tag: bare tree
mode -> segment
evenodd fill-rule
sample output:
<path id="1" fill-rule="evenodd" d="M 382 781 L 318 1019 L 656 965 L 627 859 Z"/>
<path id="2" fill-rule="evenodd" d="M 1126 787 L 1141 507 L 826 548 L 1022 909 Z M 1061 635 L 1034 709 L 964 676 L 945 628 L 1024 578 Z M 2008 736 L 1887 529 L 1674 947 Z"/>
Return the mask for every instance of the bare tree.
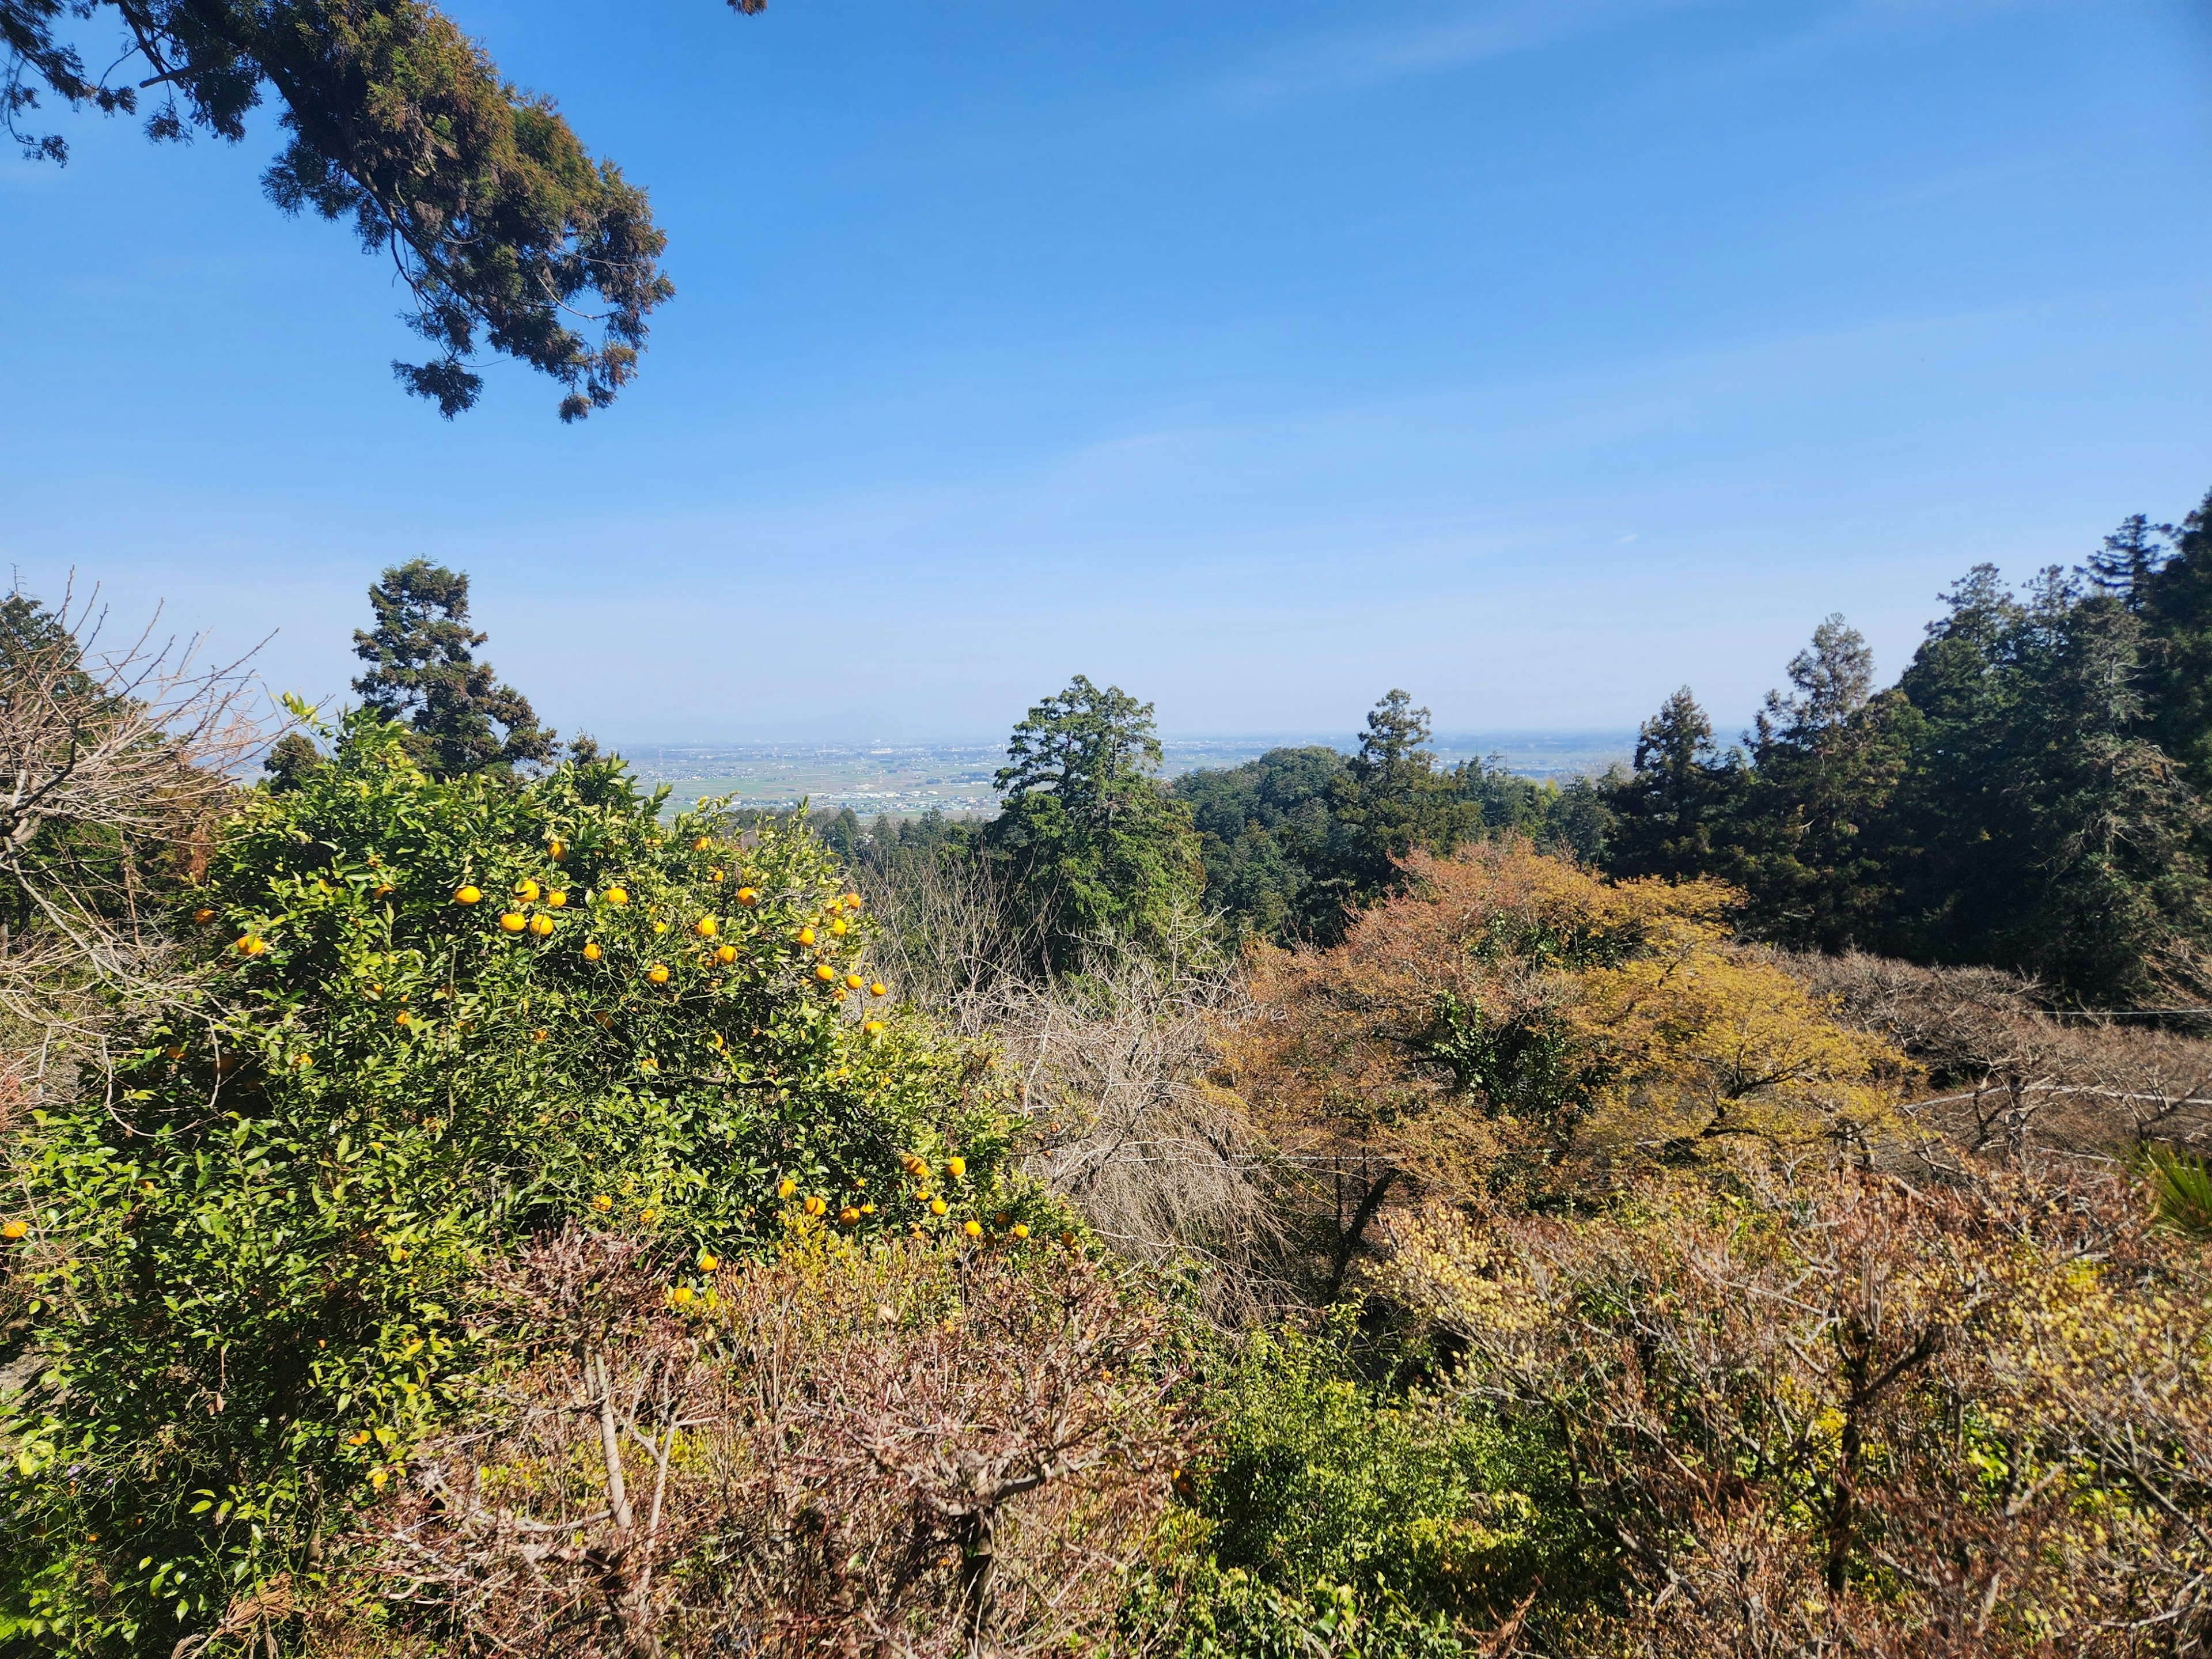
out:
<path id="1" fill-rule="evenodd" d="M 1219 1031 L 1249 1012 L 1241 964 L 1224 950 L 1212 919 L 1189 907 L 1174 914 L 1156 947 L 1138 949 L 1112 939 L 1092 939 L 1069 975 L 1040 974 L 1041 942 L 1022 930 L 990 865 L 980 860 L 898 854 L 859 876 L 883 927 L 877 955 L 902 991 L 965 1036 L 998 1042 L 1029 1133 L 1025 1170 L 1073 1202 L 1116 1249 L 1156 1267 L 1179 1261 L 1200 1269 L 1208 1311 L 1230 1324 L 1285 1297 L 1285 1243 L 1278 1188 L 1282 1161 L 1254 1126 L 1242 1100 L 1218 1080 Z"/>
<path id="2" fill-rule="evenodd" d="M 199 874 L 216 820 L 235 793 L 237 769 L 262 748 L 269 734 L 252 706 L 258 685 L 245 659 L 217 663 L 205 659 L 204 640 L 161 636 L 158 619 L 112 650 L 102 643 L 108 618 L 95 593 L 80 604 L 70 594 L 52 611 L 18 592 L 0 603 L 0 1007 L 34 1032 L 80 1029 L 90 1006 L 82 993 L 91 985 L 129 1000 L 170 994 L 178 972 L 166 922 L 164 883 Z"/>
<path id="3" fill-rule="evenodd" d="M 1928 1070 L 1933 1090 L 1906 1109 L 1971 1154 L 2003 1158 L 2037 1154 L 2107 1159 L 2148 1141 L 2201 1150 L 2212 1145 L 2212 1043 L 2184 1033 L 2091 1014 L 2057 1014 L 2041 1007 L 2034 981 L 1995 969 L 1926 967 L 1856 952 L 1838 957 L 1784 955 L 1778 958 L 1797 976 L 1832 998 L 1844 1019 L 1884 1035 Z"/>

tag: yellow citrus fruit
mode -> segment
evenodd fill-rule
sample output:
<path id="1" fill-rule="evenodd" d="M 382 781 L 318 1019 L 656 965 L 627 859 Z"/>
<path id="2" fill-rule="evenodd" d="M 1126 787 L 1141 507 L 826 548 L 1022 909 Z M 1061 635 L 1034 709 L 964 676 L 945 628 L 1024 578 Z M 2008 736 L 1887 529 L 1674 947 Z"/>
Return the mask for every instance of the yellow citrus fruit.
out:
<path id="1" fill-rule="evenodd" d="M 839 1221 L 848 1226 L 855 1225 L 860 1218 L 860 1212 L 856 1206 L 848 1206 L 839 1212 Z"/>
<path id="2" fill-rule="evenodd" d="M 604 1194 L 594 1196 L 592 1201 L 593 1208 L 602 1212 L 611 1211 L 612 1206 L 612 1199 L 609 1196 Z"/>
<path id="3" fill-rule="evenodd" d="M 711 939 L 715 936 L 719 929 L 715 917 L 703 916 L 694 926 L 694 931 L 701 938 Z"/>
<path id="4" fill-rule="evenodd" d="M 549 936 L 555 929 L 555 921 L 552 916 L 541 914 L 531 919 L 528 930 L 534 935 L 540 937 Z"/>
<path id="5" fill-rule="evenodd" d="M 803 946 L 812 946 L 816 942 L 816 936 L 812 927 L 802 927 L 797 932 L 796 941 Z"/>
<path id="6" fill-rule="evenodd" d="M 964 1176 L 965 1166 L 964 1158 L 956 1156 L 946 1159 L 945 1168 L 948 1173 L 957 1179 Z"/>
<path id="7" fill-rule="evenodd" d="M 687 1304 L 692 1298 L 694 1293 L 690 1286 L 678 1285 L 671 1291 L 671 1300 L 677 1305 Z"/>
<path id="8" fill-rule="evenodd" d="M 511 911 L 501 915 L 499 920 L 499 925 L 502 930 L 513 933 L 521 933 L 529 926 L 529 918 L 521 913 Z"/>
<path id="9" fill-rule="evenodd" d="M 669 930 L 669 924 L 664 920 L 656 920 L 653 924 L 653 931 L 655 935 L 665 935 Z"/>
<path id="10" fill-rule="evenodd" d="M 879 1034 L 885 1029 L 884 1022 L 874 1020 L 863 1022 L 863 1031 L 868 1035 L 872 1036 Z"/>
<path id="11" fill-rule="evenodd" d="M 526 878 L 514 884 L 514 896 L 526 902 L 535 901 L 539 897 L 541 890 L 538 884 L 533 880 Z"/>
<path id="12" fill-rule="evenodd" d="M 626 890 L 619 886 L 608 888 L 605 896 L 606 902 L 617 906 L 624 906 L 629 902 L 629 897 Z"/>
<path id="13" fill-rule="evenodd" d="M 846 908 L 857 910 L 862 904 L 862 899 L 857 892 L 847 892 L 842 898 L 842 903 Z"/>
<path id="14" fill-rule="evenodd" d="M 748 908 L 755 906 L 758 901 L 757 890 L 749 886 L 738 889 L 735 896 L 738 903 Z"/>
<path id="15" fill-rule="evenodd" d="M 719 1267 L 719 1259 L 710 1251 L 702 1248 L 696 1259 L 697 1266 L 701 1271 L 712 1272 Z"/>
<path id="16" fill-rule="evenodd" d="M 641 1210 L 639 1218 L 641 1224 L 650 1224 L 657 1219 L 658 1212 L 649 1207 Z"/>
<path id="17" fill-rule="evenodd" d="M 407 1012 L 404 1010 L 394 1015 L 394 1024 L 404 1028 L 411 1024 L 411 1015 Z"/>
<path id="18" fill-rule="evenodd" d="M 846 988 L 850 990 L 857 991 L 863 988 L 864 981 L 859 975 L 848 975 L 844 981 Z"/>
<path id="19" fill-rule="evenodd" d="M 373 888 L 370 895 L 373 899 L 382 899 L 389 895 L 396 890 L 392 884 L 385 883 Z"/>
<path id="20" fill-rule="evenodd" d="M 797 1191 L 797 1183 L 787 1177 L 780 1182 L 777 1189 L 777 1196 L 781 1199 L 787 1199 Z"/>
<path id="21" fill-rule="evenodd" d="M 556 839 L 549 843 L 549 855 L 554 861 L 560 861 L 565 859 L 567 848 L 563 842 Z"/>
<path id="22" fill-rule="evenodd" d="M 1025 1224 L 1017 1224 L 1012 1230 L 1013 1236 L 1018 1239 L 1025 1239 L 1029 1237 L 1030 1231 Z"/>
<path id="23" fill-rule="evenodd" d="M 197 924 L 204 925 L 213 921 L 216 914 L 214 909 L 208 908 L 202 908 L 194 911 L 191 919 Z"/>
<path id="24" fill-rule="evenodd" d="M 587 962 L 599 962 L 603 955 L 602 947 L 595 941 L 587 941 L 582 950 L 582 955 Z"/>
<path id="25" fill-rule="evenodd" d="M 11 1242 L 19 1241 L 27 1236 L 29 1231 L 27 1223 L 20 1218 L 11 1218 L 0 1227 L 0 1237 Z"/>
<path id="26" fill-rule="evenodd" d="M 465 906 L 473 905 L 480 902 L 483 896 L 480 889 L 473 885 L 464 885 L 456 890 L 453 899 L 455 903 Z"/>
<path id="27" fill-rule="evenodd" d="M 805 1213 L 811 1216 L 819 1216 L 827 1210 L 827 1200 L 819 1195 L 810 1195 L 805 1201 L 804 1207 Z"/>
<path id="28" fill-rule="evenodd" d="M 842 936 L 849 933 L 849 924 L 841 917 L 830 922 L 830 930 L 833 935 Z"/>
<path id="29" fill-rule="evenodd" d="M 826 982 L 834 981 L 836 977 L 835 969 L 827 963 L 818 963 L 816 968 L 815 974 L 817 980 Z"/>
<path id="30" fill-rule="evenodd" d="M 257 957 L 265 953 L 269 947 L 266 941 L 258 936 L 250 934 L 241 937 L 234 947 L 240 953 L 251 957 Z"/>
<path id="31" fill-rule="evenodd" d="M 711 867 L 708 872 L 709 882 L 719 883 L 725 879 L 725 872 L 719 867 Z"/>
<path id="32" fill-rule="evenodd" d="M 939 1198 L 930 1201 L 929 1207 L 933 1215 L 940 1216 L 946 1214 L 949 1207 L 946 1202 Z"/>
<path id="33" fill-rule="evenodd" d="M 738 953 L 736 948 L 732 945 L 726 944 L 717 948 L 714 955 L 716 960 L 724 965 L 732 964 L 737 960 Z"/>
<path id="34" fill-rule="evenodd" d="M 712 844 L 710 838 L 702 836 L 694 840 L 691 849 L 695 852 L 706 852 Z"/>
<path id="35" fill-rule="evenodd" d="M 647 975 L 648 981 L 656 985 L 665 984 L 670 980 L 670 969 L 665 965 L 657 963 L 649 967 Z"/>
<path id="36" fill-rule="evenodd" d="M 980 1222 L 970 1219 L 963 1224 L 963 1231 L 969 1237 L 976 1237 L 981 1236 L 983 1230 Z"/>
<path id="37" fill-rule="evenodd" d="M 648 1056 L 641 1058 L 640 1064 L 641 1070 L 650 1072 L 655 1072 L 658 1068 L 658 1063 L 657 1059 Z"/>
<path id="38" fill-rule="evenodd" d="M 547 893 L 544 901 L 549 908 L 557 909 L 565 908 L 568 899 L 568 896 L 565 890 L 556 890 Z"/>
<path id="39" fill-rule="evenodd" d="M 879 998 L 888 995 L 888 988 L 884 982 L 878 981 L 869 986 L 869 993 L 872 996 Z"/>

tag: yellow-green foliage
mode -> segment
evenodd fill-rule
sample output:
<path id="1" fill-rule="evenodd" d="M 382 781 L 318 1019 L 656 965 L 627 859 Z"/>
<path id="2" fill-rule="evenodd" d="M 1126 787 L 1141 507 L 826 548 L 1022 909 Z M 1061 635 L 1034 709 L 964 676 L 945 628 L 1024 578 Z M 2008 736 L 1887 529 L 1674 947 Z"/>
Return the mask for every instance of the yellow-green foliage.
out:
<path id="1" fill-rule="evenodd" d="M 1719 1182 L 1707 1174 L 1650 1176 L 1607 1214 L 1566 1219 L 1436 1211 L 1399 1224 L 1399 1249 L 1378 1275 L 1384 1289 L 1439 1321 L 1465 1348 L 1459 1384 L 1507 1421 L 1548 1424 L 1571 1477 L 1568 1497 L 1611 1543 L 1631 1600 L 1625 1649 L 1661 1656 L 1749 1651 L 1915 1653 L 1914 1631 L 1972 1631 L 1963 1652 L 2137 1655 L 2141 1630 L 2203 1628 L 2212 1563 L 2212 1291 L 2201 1249 L 2151 1227 L 2115 1180 L 2063 1188 L 2024 1175 L 1927 1191 L 1867 1174 L 1742 1157 Z"/>
<path id="2" fill-rule="evenodd" d="M 1516 842 L 1485 844 L 1449 860 L 1413 859 L 1408 890 L 1359 916 L 1340 945 L 1326 951 L 1255 951 L 1252 979 L 1260 1016 L 1224 1034 L 1236 1085 L 1287 1142 L 1357 1143 L 1439 1192 L 1456 1191 L 1500 1169 L 1590 1170 L 1659 1151 L 1708 1148 L 1744 1135 L 1785 1144 L 1839 1135 L 1863 1140 L 1890 1133 L 1907 1062 L 1877 1039 L 1843 1026 L 1826 1005 L 1765 954 L 1733 939 L 1726 917 L 1737 896 L 1719 883 L 1607 882 Z"/>
<path id="3" fill-rule="evenodd" d="M 866 927 L 821 847 L 801 829 L 727 837 L 710 816 L 664 823 L 614 764 L 572 765 L 536 783 L 425 777 L 395 727 L 356 718 L 333 760 L 291 793 L 252 798 L 176 918 L 204 963 L 198 994 L 164 1014 L 70 1106 L 40 1117 L 21 1152 L 36 1197 L 27 1252 L 47 1374 L 8 1424 L 14 1486 L 0 1542 L 0 1625 L 65 1650 L 162 1651 L 271 1574 L 302 1571 L 345 1506 L 374 1490 L 430 1424 L 499 1311 L 479 1298 L 487 1251 L 568 1218 L 654 1236 L 674 1262 L 749 1252 L 797 1207 L 849 1234 L 988 1227 L 999 1212 L 1006 1140 L 987 1056 L 951 1043 L 871 994 L 861 961 Z"/>

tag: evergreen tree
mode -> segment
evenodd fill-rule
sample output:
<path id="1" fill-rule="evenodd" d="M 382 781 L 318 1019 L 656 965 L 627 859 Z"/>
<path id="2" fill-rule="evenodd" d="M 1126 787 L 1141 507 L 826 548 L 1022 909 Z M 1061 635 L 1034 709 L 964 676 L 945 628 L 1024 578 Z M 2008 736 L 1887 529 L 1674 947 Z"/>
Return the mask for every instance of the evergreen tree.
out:
<path id="1" fill-rule="evenodd" d="M 1370 711 L 1359 745 L 1334 787 L 1333 805 L 1340 832 L 1336 840 L 1333 868 L 1322 884 L 1339 908 L 1359 905 L 1400 885 L 1399 862 L 1415 848 L 1445 854 L 1481 826 L 1480 811 L 1469 802 L 1453 775 L 1439 768 L 1432 749 L 1429 709 L 1413 706 L 1407 691 L 1393 688 Z"/>
<path id="2" fill-rule="evenodd" d="M 2182 764 L 2193 788 L 2201 796 L 2212 799 L 2212 492 L 2173 533 L 2172 554 L 2143 585 L 2142 611 L 2148 630 L 2148 674 L 2154 686 L 2152 726 L 2162 749 Z"/>
<path id="3" fill-rule="evenodd" d="M 2125 520 L 2117 532 L 2106 537 L 2100 550 L 2090 556 L 2087 568 L 2099 590 L 2119 599 L 2130 611 L 2140 609 L 2154 578 L 2171 552 L 2163 538 L 2173 533 L 2172 526 L 2151 526 L 2144 514 L 2136 514 Z"/>
<path id="4" fill-rule="evenodd" d="M 2077 997 L 2107 1002 L 2212 992 L 2203 970 L 2212 937 L 2212 880 L 2207 878 L 2205 853 L 2212 848 L 2212 814 L 2153 735 L 2145 693 L 2145 629 L 2123 599 L 2105 595 L 2083 598 L 2069 586 L 2046 601 L 2047 661 L 2021 688 L 2013 731 L 2014 792 L 2026 818 L 2021 833 L 2036 879 L 1990 955 L 2037 972 Z"/>
<path id="5" fill-rule="evenodd" d="M 1315 884 L 1328 869 L 1340 827 L 1332 812 L 1335 787 L 1346 770 L 1346 757 L 1331 747 L 1311 745 L 1274 749 L 1237 768 L 1194 770 L 1175 781 L 1172 793 L 1189 807 L 1200 840 L 1208 908 L 1224 915 L 1232 932 L 1290 944 L 1329 930 L 1339 901 L 1321 898 Z"/>
<path id="6" fill-rule="evenodd" d="M 313 774 L 326 763 L 313 740 L 302 732 L 287 732 L 272 745 L 264 763 L 269 790 L 275 793 L 290 793 L 301 787 Z"/>
<path id="7" fill-rule="evenodd" d="M 1893 799 L 1906 769 L 1919 718 L 1905 698 L 1894 691 L 1873 694 L 1873 659 L 1864 638 L 1833 614 L 1816 629 L 1811 646 L 1789 664 L 1791 693 L 1770 692 L 1750 733 L 1751 775 L 1738 815 L 1741 829 L 1719 870 L 1747 889 L 1759 925 L 1769 936 L 1794 945 L 1833 951 L 1870 941 L 1891 910 L 1891 863 L 1882 835 Z"/>
<path id="8" fill-rule="evenodd" d="M 554 762 L 557 757 L 556 733 L 540 726 L 528 701 L 472 655 L 489 636 L 469 627 L 468 575 L 417 559 L 387 570 L 369 592 L 376 626 L 355 634 L 356 654 L 372 667 L 352 684 L 368 708 L 389 720 L 410 725 L 425 768 L 441 779 Z"/>
<path id="9" fill-rule="evenodd" d="M 1613 872 L 1629 876 L 1659 876 L 1677 881 L 1710 873 L 1716 856 L 1716 838 L 1726 835 L 1726 821 L 1741 793 L 1743 780 L 1740 766 L 1718 756 L 1711 722 L 1686 684 L 1673 694 L 1639 730 L 1632 773 L 1611 786 L 1606 803 L 1614 817 L 1607 858 Z"/>
<path id="10" fill-rule="evenodd" d="M 1153 781 L 1163 761 L 1151 705 L 1079 674 L 1066 690 L 1034 706 L 1010 736 L 1007 763 L 994 779 L 1005 797 L 1000 815 L 983 832 L 985 850 L 1006 864 L 1019 921 L 1045 941 L 1046 965 L 1058 971 L 1076 967 L 1087 946 L 1110 941 L 1150 948 L 1168 939 L 1178 915 L 1196 910 L 1203 890 L 1204 870 L 1188 809 Z"/>
<path id="11" fill-rule="evenodd" d="M 367 252 L 391 260 L 416 306 L 404 320 L 434 348 L 430 362 L 392 365 L 401 384 L 450 417 L 475 403 L 483 382 L 471 365 L 480 342 L 544 374 L 566 388 L 558 411 L 568 421 L 606 405 L 635 374 L 650 313 L 674 294 L 658 262 L 665 245 L 642 190 L 590 155 L 550 101 L 507 84 L 481 46 L 426 0 L 0 0 L 0 122 L 28 156 L 64 162 L 66 141 L 21 125 L 44 91 L 70 106 L 136 114 L 141 90 L 161 89 L 145 125 L 152 139 L 185 142 L 198 133 L 240 142 L 250 111 L 273 93 L 289 142 L 262 181 L 276 207 L 349 223 Z M 112 21 L 121 52 L 98 75 L 54 26 L 65 15 Z M 729 0 L 735 11 L 759 12 L 766 0 Z M 597 321 L 596 343 L 575 325 Z"/>

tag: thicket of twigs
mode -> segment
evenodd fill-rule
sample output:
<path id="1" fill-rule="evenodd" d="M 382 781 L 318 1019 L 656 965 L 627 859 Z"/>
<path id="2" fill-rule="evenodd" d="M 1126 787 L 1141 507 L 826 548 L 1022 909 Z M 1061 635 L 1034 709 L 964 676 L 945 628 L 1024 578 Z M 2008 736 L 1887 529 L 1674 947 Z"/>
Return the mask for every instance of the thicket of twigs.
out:
<path id="1" fill-rule="evenodd" d="M 774 1261 L 724 1267 L 704 1294 L 672 1304 L 667 1268 L 636 1238 L 574 1231 L 540 1242 L 498 1269 L 484 1316 L 503 1321 L 506 1360 L 476 1385 L 460 1425 L 419 1449 L 393 1500 L 371 1511 L 353 1551 L 382 1617 L 368 1633 L 331 1632 L 330 1647 L 368 1652 L 412 1635 L 476 1651 L 617 1656 L 689 1652 L 957 1654 L 1061 1652 L 1110 1639 L 1126 1577 L 1154 1524 L 1192 1432 L 1172 1404 L 1178 1377 L 1156 1321 L 1108 1267 L 1074 1250 L 1024 1267 L 984 1249 L 957 1255 L 920 1246 L 862 1252 L 805 1227 Z"/>

